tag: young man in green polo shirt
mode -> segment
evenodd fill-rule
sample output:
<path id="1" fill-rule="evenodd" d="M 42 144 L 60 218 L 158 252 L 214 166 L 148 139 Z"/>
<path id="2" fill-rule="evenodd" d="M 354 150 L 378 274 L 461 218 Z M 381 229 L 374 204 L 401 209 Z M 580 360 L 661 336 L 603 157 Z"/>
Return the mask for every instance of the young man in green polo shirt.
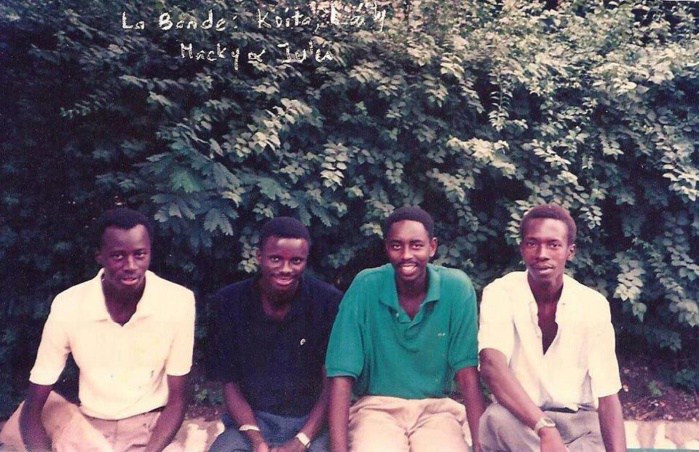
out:
<path id="1" fill-rule="evenodd" d="M 433 220 L 424 210 L 416 207 L 404 207 L 396 210 L 387 219 L 384 226 L 385 247 L 390 264 L 360 272 L 344 296 L 331 335 L 326 358 L 326 370 L 330 380 L 329 419 L 332 451 L 336 452 L 353 451 L 430 451 L 435 450 L 468 451 L 461 425 L 467 419 L 475 450 L 478 450 L 478 420 L 485 407 L 478 379 L 477 320 L 476 296 L 470 280 L 462 271 L 429 264 L 437 249 Z M 454 379 L 459 386 L 467 408 L 449 397 Z M 352 393 L 359 398 L 350 408 Z"/>

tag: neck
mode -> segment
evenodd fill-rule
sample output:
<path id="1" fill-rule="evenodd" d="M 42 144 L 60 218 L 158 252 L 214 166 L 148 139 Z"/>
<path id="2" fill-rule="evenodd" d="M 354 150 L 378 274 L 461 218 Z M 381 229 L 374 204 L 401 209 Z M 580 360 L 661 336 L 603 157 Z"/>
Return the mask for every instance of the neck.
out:
<path id="1" fill-rule="evenodd" d="M 121 325 L 127 323 L 136 311 L 138 303 L 143 295 L 143 289 L 133 294 L 124 294 L 116 293 L 107 286 L 103 284 L 103 293 L 105 297 L 105 303 L 108 312 L 113 321 Z"/>
<path id="2" fill-rule="evenodd" d="M 540 281 L 534 282 L 529 278 L 529 285 L 537 303 L 538 304 L 555 304 L 559 301 L 563 287 L 563 283 L 562 279 L 549 282 L 544 282 Z"/>
<path id="3" fill-rule="evenodd" d="M 399 297 L 407 297 L 411 298 L 423 296 L 423 298 L 427 291 L 427 280 L 426 275 L 425 277 L 415 281 L 411 282 L 407 282 L 396 279 L 397 290 Z"/>

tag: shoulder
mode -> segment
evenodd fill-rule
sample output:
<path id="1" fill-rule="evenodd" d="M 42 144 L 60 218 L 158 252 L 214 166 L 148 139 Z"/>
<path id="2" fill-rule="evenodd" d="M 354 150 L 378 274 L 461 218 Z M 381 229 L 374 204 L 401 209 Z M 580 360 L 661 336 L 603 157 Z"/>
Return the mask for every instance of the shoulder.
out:
<path id="1" fill-rule="evenodd" d="M 524 287 L 528 287 L 526 276 L 526 272 L 522 271 L 516 271 L 508 273 L 501 277 L 496 279 L 486 286 L 484 290 L 513 290 Z"/>
<path id="2" fill-rule="evenodd" d="M 369 285 L 380 284 L 387 280 L 392 282 L 393 278 L 393 267 L 389 264 L 385 264 L 379 267 L 365 269 L 359 272 L 352 281 L 352 285 Z"/>
<path id="3" fill-rule="evenodd" d="M 228 299 L 237 298 L 243 295 L 248 293 L 252 290 L 254 279 L 255 278 L 251 277 L 235 283 L 230 284 L 222 288 L 215 292 L 214 297 L 220 300 L 224 300 Z"/>
<path id="4" fill-rule="evenodd" d="M 596 290 L 581 283 L 569 275 L 564 275 L 564 286 L 569 293 L 568 297 L 574 302 L 583 315 L 588 317 L 599 316 L 608 317 L 610 311 L 608 301 L 605 296 Z"/>
<path id="5" fill-rule="evenodd" d="M 439 276 L 440 284 L 447 287 L 465 287 L 469 288 L 473 287 L 471 279 L 467 276 L 465 272 L 459 269 L 440 266 L 441 265 L 429 264 L 428 268 L 433 272 Z"/>
<path id="6" fill-rule="evenodd" d="M 70 287 L 59 293 L 54 299 L 51 306 L 51 312 L 53 315 L 66 314 L 70 314 L 74 312 L 79 312 L 83 309 L 82 300 L 92 298 L 93 294 L 101 292 L 100 275 L 94 276 L 94 278 Z"/>
<path id="7" fill-rule="evenodd" d="M 191 290 L 181 285 L 165 279 L 148 270 L 146 277 L 146 284 L 151 286 L 159 292 L 160 298 L 165 299 L 165 295 L 170 300 L 194 301 L 194 295 Z"/>

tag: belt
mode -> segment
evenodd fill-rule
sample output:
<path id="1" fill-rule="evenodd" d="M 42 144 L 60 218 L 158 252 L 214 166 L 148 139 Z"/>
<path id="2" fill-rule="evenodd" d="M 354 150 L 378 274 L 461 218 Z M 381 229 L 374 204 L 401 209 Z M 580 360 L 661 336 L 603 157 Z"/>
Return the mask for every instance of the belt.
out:
<path id="1" fill-rule="evenodd" d="M 578 411 L 567 408 L 547 408 L 542 411 L 547 411 L 559 413 L 578 413 L 576 412 Z"/>

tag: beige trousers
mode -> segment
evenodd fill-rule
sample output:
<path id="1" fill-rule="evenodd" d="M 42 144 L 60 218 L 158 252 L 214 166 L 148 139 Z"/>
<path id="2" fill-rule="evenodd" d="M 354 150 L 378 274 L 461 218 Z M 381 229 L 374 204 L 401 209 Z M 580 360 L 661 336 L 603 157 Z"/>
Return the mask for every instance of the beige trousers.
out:
<path id="1" fill-rule="evenodd" d="M 349 437 L 350 449 L 354 452 L 380 452 L 393 451 L 431 452 L 436 450 L 448 452 L 467 452 L 469 448 L 465 440 L 462 426 L 465 419 L 465 409 L 463 405 L 449 398 L 437 398 L 413 400 L 382 396 L 365 396 L 357 401 L 350 409 L 349 420 Z"/>
<path id="2" fill-rule="evenodd" d="M 150 438 L 154 427 L 159 417 L 159 412 L 146 413 L 116 421 L 102 420 L 85 416 L 76 405 L 69 402 L 55 392 L 51 392 L 42 412 L 42 422 L 46 431 L 52 442 L 52 450 L 58 452 L 89 452 L 135 451 L 142 450 Z M 23 403 L 19 407 L 6 423 L 0 433 L 0 442 L 3 446 L 3 450 L 25 451 L 19 428 L 19 416 Z M 181 451 L 181 446 L 172 444 L 164 450 L 171 452 Z"/>
<path id="3" fill-rule="evenodd" d="M 479 422 L 479 437 L 483 452 L 496 452 L 512 451 L 516 452 L 539 451 L 540 447 L 539 437 L 530 428 L 523 424 L 505 408 L 494 402 L 486 409 Z M 546 414 L 554 421 L 568 450 L 572 452 L 593 452 L 605 450 L 600 431 L 598 415 L 596 411 L 579 411 L 575 413 L 564 413 L 544 410 Z"/>

